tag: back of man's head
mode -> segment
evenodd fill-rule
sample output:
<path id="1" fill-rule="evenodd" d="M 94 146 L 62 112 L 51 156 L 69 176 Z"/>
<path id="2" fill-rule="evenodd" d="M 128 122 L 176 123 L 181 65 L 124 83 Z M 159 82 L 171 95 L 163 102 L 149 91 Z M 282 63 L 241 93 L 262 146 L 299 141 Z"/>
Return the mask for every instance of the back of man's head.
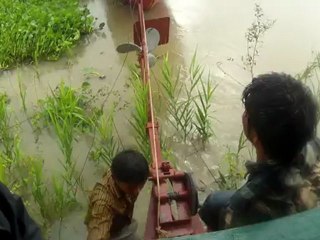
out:
<path id="1" fill-rule="evenodd" d="M 289 75 L 276 73 L 271 73 L 258 76 L 243 90 L 242 100 L 248 115 L 248 130 L 254 129 L 257 135 L 265 153 L 268 157 L 282 164 L 289 164 L 293 159 L 302 149 L 307 142 L 314 137 L 315 132 L 318 119 L 318 108 L 317 103 L 309 88 Z"/>
<path id="2" fill-rule="evenodd" d="M 144 183 L 147 179 L 149 175 L 149 169 L 147 161 L 144 156 L 140 153 L 136 151 L 132 150 L 125 150 L 116 155 L 114 159 L 112 160 L 111 169 L 112 174 L 118 181 L 126 183 L 137 184 Z"/>

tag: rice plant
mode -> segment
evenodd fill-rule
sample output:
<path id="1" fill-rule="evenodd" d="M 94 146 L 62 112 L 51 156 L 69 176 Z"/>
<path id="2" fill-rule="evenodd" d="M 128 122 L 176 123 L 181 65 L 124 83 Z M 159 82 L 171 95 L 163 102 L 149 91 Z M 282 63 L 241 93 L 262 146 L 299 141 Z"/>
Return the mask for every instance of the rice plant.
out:
<path id="1" fill-rule="evenodd" d="M 14 142 L 14 135 L 10 130 L 10 124 L 11 116 L 9 112 L 8 111 L 8 104 L 9 100 L 6 94 L 0 94 L 0 139 L 3 146 L 3 150 L 5 155 L 9 156 L 9 158 L 12 158 Z"/>
<path id="2" fill-rule="evenodd" d="M 114 136 L 114 119 L 115 109 L 113 108 L 109 111 L 108 115 L 104 114 L 100 116 L 98 120 L 95 122 L 95 126 L 98 133 L 98 141 L 95 145 L 93 151 L 91 151 L 91 159 L 99 164 L 101 161 L 108 167 L 110 167 L 112 159 L 113 159 L 115 155 L 119 152 L 120 148 L 119 142 L 117 140 Z"/>
<path id="3" fill-rule="evenodd" d="M 248 71 L 251 75 L 252 79 L 254 76 L 254 67 L 256 66 L 257 62 L 257 58 L 259 55 L 259 50 L 261 47 L 263 43 L 262 38 L 269 29 L 274 25 L 275 21 L 276 20 L 273 20 L 265 19 L 263 10 L 260 6 L 259 4 L 255 4 L 255 10 L 254 8 L 255 16 L 255 20 L 248 29 L 245 35 L 247 44 L 247 49 L 246 47 L 247 52 L 245 56 L 242 57 L 242 61 L 244 66 L 244 69 Z"/>
<path id="4" fill-rule="evenodd" d="M 64 181 L 65 186 L 64 187 L 68 194 L 72 193 L 75 201 L 76 198 L 78 187 L 82 188 L 81 178 L 76 171 L 76 164 L 72 157 L 74 141 L 77 131 L 83 131 L 93 128 L 93 119 L 97 116 L 95 111 L 91 111 L 90 105 L 88 102 L 93 99 L 83 93 L 83 88 L 79 91 L 65 85 L 63 81 L 55 90 L 51 90 L 51 96 L 49 96 L 43 100 L 39 101 L 40 110 L 36 115 L 39 121 L 50 127 L 52 127 L 57 137 L 59 147 L 65 159 L 59 161 L 64 170 L 61 176 Z"/>
<path id="5" fill-rule="evenodd" d="M 227 150 L 227 151 L 224 156 L 223 161 L 223 162 L 227 164 L 227 168 L 225 173 L 221 172 L 223 171 L 218 170 L 219 178 L 215 180 L 220 190 L 231 190 L 238 189 L 244 179 L 245 173 L 244 162 L 241 156 L 242 151 L 246 148 L 246 144 L 247 140 L 245 136 L 243 131 L 242 131 L 239 138 L 238 143 L 238 145 L 236 151 L 231 150 L 231 149 L 228 145 Z"/>
<path id="6" fill-rule="evenodd" d="M 72 126 L 77 129 L 84 130 L 93 126 L 88 115 L 92 113 L 87 112 L 88 108 L 87 107 L 88 101 L 85 95 L 78 91 L 68 86 L 62 81 L 55 90 L 51 90 L 51 95 L 44 99 L 39 101 L 39 105 L 40 109 L 36 117 L 38 120 L 42 120 L 44 125 L 49 125 L 55 121 L 58 124 L 62 126 L 67 118 L 68 122 L 69 120 L 69 124 L 73 124 Z"/>
<path id="7" fill-rule="evenodd" d="M 131 67 L 130 70 L 131 72 L 130 81 L 133 87 L 134 95 L 134 109 L 131 115 L 132 119 L 129 122 L 133 129 L 135 133 L 135 140 L 139 149 L 144 155 L 146 159 L 150 159 L 150 145 L 148 139 L 146 127 L 148 122 L 148 87 L 142 82 L 140 74 L 137 68 Z"/>
<path id="8" fill-rule="evenodd" d="M 1 24 L 0 47 L 0 70 L 10 68 L 25 62 L 30 63 L 37 63 L 39 59 L 56 60 L 64 53 L 75 45 L 83 35 L 93 31 L 93 26 L 94 18 L 90 15 L 89 10 L 85 7 L 79 7 L 79 0 L 57 0 L 53 1 L 49 0 L 30 0 L 26 1 L 0 1 L 0 20 Z"/>
<path id="9" fill-rule="evenodd" d="M 23 109 L 25 113 L 27 112 L 26 101 L 26 87 L 22 82 L 20 78 L 18 79 L 19 93 Z"/>
<path id="10" fill-rule="evenodd" d="M 32 183 L 32 189 L 31 191 L 35 202 L 38 206 L 42 217 L 44 222 L 43 225 L 47 227 L 48 226 L 53 222 L 54 218 L 53 210 L 52 208 L 52 204 L 49 203 L 49 193 L 47 185 L 43 176 L 43 163 L 40 161 L 36 161 L 32 166 L 30 173 L 33 179 Z"/>

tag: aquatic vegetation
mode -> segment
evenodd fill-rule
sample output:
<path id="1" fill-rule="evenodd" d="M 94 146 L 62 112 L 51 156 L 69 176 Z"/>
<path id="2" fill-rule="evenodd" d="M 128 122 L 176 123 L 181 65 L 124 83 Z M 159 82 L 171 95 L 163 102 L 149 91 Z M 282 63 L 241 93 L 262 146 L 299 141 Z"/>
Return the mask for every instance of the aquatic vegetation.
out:
<path id="1" fill-rule="evenodd" d="M 246 71 L 250 72 L 252 79 L 254 76 L 254 67 L 256 66 L 257 62 L 257 58 L 259 55 L 259 50 L 262 46 L 263 42 L 262 39 L 266 32 L 270 29 L 271 29 L 275 22 L 275 20 L 266 19 L 264 15 L 263 9 L 261 8 L 259 4 L 255 4 L 255 10 L 254 8 L 255 16 L 255 20 L 247 30 L 246 34 L 245 34 L 247 45 L 247 49 L 246 47 L 247 52 L 245 56 L 242 57 L 242 61 L 245 69 Z"/>
<path id="2" fill-rule="evenodd" d="M 11 116 L 9 112 L 8 114 L 8 104 L 9 100 L 6 94 L 1 93 L 0 96 L 0 139 L 3 146 L 3 153 L 11 158 L 13 153 L 14 137 L 14 136 L 10 130 L 10 124 Z"/>
<path id="3" fill-rule="evenodd" d="M 199 100 L 200 104 L 196 101 L 194 102 L 196 107 L 195 118 L 196 116 L 196 121 L 194 124 L 197 131 L 201 137 L 203 143 L 207 142 L 214 134 L 211 123 L 210 118 L 212 118 L 211 113 L 212 110 L 210 109 L 213 98 L 214 91 L 217 86 L 216 84 L 214 87 L 210 80 L 208 80 L 206 85 L 202 80 L 201 84 L 202 92 L 198 91 Z M 210 74 L 208 78 L 210 79 Z"/>
<path id="4" fill-rule="evenodd" d="M 244 181 L 245 171 L 244 163 L 243 159 L 241 155 L 243 150 L 246 149 L 246 144 L 247 140 L 243 132 L 242 130 L 238 141 L 238 145 L 236 151 L 232 150 L 229 145 L 227 148 L 227 152 L 224 155 L 223 161 L 226 165 L 226 169 L 223 173 L 223 171 L 219 169 L 218 171 L 219 177 L 215 179 L 216 182 L 220 190 L 231 190 L 238 189 L 243 181 Z M 221 169 L 223 169 L 223 166 L 221 166 Z"/>
<path id="5" fill-rule="evenodd" d="M 59 161 L 64 170 L 64 171 L 61 175 L 64 181 L 62 183 L 56 181 L 56 190 L 68 192 L 68 195 L 72 194 L 73 198 L 68 200 L 72 202 L 76 201 L 77 192 L 79 187 L 83 190 L 81 174 L 76 172 L 76 163 L 72 157 L 75 137 L 78 132 L 82 133 L 91 131 L 95 127 L 95 122 L 101 111 L 91 105 L 95 102 L 96 96 L 89 95 L 89 85 L 85 84 L 80 90 L 77 90 L 65 85 L 62 81 L 55 90 L 51 90 L 51 95 L 42 100 L 39 101 L 39 106 L 40 110 L 35 114 L 36 123 L 39 127 L 39 122 L 54 130 L 58 141 L 59 147 L 65 159 Z M 58 184 L 63 185 L 58 188 Z"/>
<path id="6" fill-rule="evenodd" d="M 148 121 L 148 87 L 142 82 L 140 74 L 138 69 L 134 67 L 130 68 L 131 73 L 130 80 L 134 93 L 134 109 L 131 115 L 132 119 L 128 121 L 134 130 L 135 136 L 135 140 L 139 149 L 144 155 L 146 159 L 150 159 L 150 146 L 147 134 L 147 129 L 146 129 Z"/>
<path id="7" fill-rule="evenodd" d="M 37 63 L 39 59 L 56 60 L 64 53 L 71 48 L 78 42 L 82 35 L 92 32 L 94 19 L 90 14 L 86 7 L 80 7 L 78 0 L 54 0 L 56 1 L 46 0 L 10 1 L 0 0 L 0 24 L 1 28 L 0 43 L 0 70 L 10 68 L 22 63 Z"/>
<path id="8" fill-rule="evenodd" d="M 99 164 L 102 161 L 109 168 L 112 160 L 115 156 L 120 150 L 120 146 L 119 141 L 115 138 L 114 133 L 114 121 L 115 109 L 113 108 L 106 114 L 102 114 L 95 122 L 95 128 L 97 132 L 97 140 L 93 148 L 94 148 L 91 152 L 91 159 Z"/>
<path id="9" fill-rule="evenodd" d="M 320 70 L 320 53 L 316 53 L 314 57 L 302 71 L 302 72 L 297 74 L 296 77 L 299 81 L 301 81 L 310 87 L 319 104 L 320 104 L 320 76 L 319 78 Z"/>
<path id="10" fill-rule="evenodd" d="M 40 99 L 38 104 L 40 109 L 34 117 L 34 123 L 38 128 L 40 124 L 47 126 L 52 124 L 56 127 L 61 127 L 59 128 L 67 127 L 67 125 L 79 130 L 84 131 L 92 126 L 92 123 L 89 118 L 90 114 L 96 114 L 95 109 L 92 109 L 89 105 L 92 99 L 87 96 L 82 87 L 80 92 L 68 86 L 62 81 L 56 88 L 55 90 L 51 90 L 51 95 L 44 99 Z M 62 129 L 56 128 L 57 133 Z"/>
<path id="11" fill-rule="evenodd" d="M 22 82 L 20 78 L 18 79 L 19 87 L 19 93 L 22 104 L 23 109 L 25 113 L 27 112 L 26 101 L 26 87 Z"/>
<path id="12" fill-rule="evenodd" d="M 181 75 L 182 70 L 180 66 L 175 72 L 173 68 L 169 63 L 168 56 L 165 57 L 161 68 L 162 76 L 160 82 L 161 90 L 164 96 L 163 101 L 166 101 L 168 115 L 168 120 L 172 126 L 185 143 L 189 138 L 193 139 L 196 133 L 201 139 L 203 143 L 207 142 L 214 134 L 212 127 L 212 114 L 213 112 L 211 108 L 213 100 L 214 92 L 216 88 L 211 79 L 209 73 L 207 79 L 204 79 L 204 74 L 205 70 L 196 60 L 196 52 L 193 57 L 187 73 L 187 77 L 184 77 L 184 81 L 181 81 L 182 76 Z"/>
<path id="13" fill-rule="evenodd" d="M 196 58 L 196 52 L 193 57 L 191 65 L 189 70 L 194 82 L 190 91 L 191 93 L 195 87 L 197 90 L 196 96 L 192 99 L 193 101 L 195 112 L 195 120 L 193 120 L 193 124 L 203 143 L 207 142 L 210 138 L 210 137 L 214 136 L 214 132 L 212 126 L 212 115 L 213 111 L 211 108 L 213 101 L 214 93 L 218 84 L 214 84 L 211 78 L 210 71 L 205 81 L 204 76 L 204 69 L 201 65 L 197 63 Z"/>

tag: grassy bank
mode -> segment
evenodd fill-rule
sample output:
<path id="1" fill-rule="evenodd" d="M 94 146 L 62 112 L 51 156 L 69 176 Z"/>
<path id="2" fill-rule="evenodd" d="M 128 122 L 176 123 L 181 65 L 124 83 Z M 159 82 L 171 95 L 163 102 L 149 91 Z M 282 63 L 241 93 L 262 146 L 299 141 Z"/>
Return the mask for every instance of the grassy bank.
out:
<path id="1" fill-rule="evenodd" d="M 93 24 L 94 18 L 89 15 L 89 9 L 80 7 L 78 0 L 27 0 L 23 1 L 17 0 L 0 0 L 0 70 L 11 68 L 22 63 L 35 63 L 41 59 L 50 60 L 56 60 L 64 53 L 71 48 L 78 42 L 82 35 L 89 33 L 93 31 Z"/>

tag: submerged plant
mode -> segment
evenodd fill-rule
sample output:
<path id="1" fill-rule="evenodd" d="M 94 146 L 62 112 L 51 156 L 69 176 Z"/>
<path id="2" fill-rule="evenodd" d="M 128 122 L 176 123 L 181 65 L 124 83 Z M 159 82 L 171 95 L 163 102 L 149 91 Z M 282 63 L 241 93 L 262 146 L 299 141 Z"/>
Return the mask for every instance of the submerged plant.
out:
<path id="1" fill-rule="evenodd" d="M 119 143 L 116 138 L 115 140 L 114 133 L 114 119 L 115 109 L 113 108 L 109 111 L 108 115 L 104 114 L 100 116 L 98 120 L 95 123 L 96 130 L 98 133 L 98 141 L 95 145 L 93 151 L 91 151 L 91 159 L 99 164 L 102 160 L 106 166 L 110 167 L 111 163 L 112 160 L 119 151 L 120 149 Z"/>
<path id="2" fill-rule="evenodd" d="M 148 122 L 148 86 L 143 83 L 141 79 L 140 73 L 139 73 L 137 68 L 132 67 L 130 68 L 131 74 L 130 81 L 133 87 L 134 95 L 134 110 L 131 115 L 132 119 L 129 121 L 135 133 L 135 140 L 139 149 L 144 155 L 146 159 L 150 159 L 150 145 L 148 140 L 146 127 Z"/>
<path id="3" fill-rule="evenodd" d="M 208 138 L 213 137 L 214 133 L 211 122 L 211 113 L 210 109 L 212 104 L 213 99 L 213 95 L 217 86 L 216 84 L 214 87 L 210 80 L 210 73 L 208 77 L 207 83 L 204 83 L 204 81 L 201 81 L 201 90 L 202 91 L 198 90 L 198 98 L 197 100 L 196 98 L 194 102 L 196 107 L 195 116 L 196 120 L 194 124 L 197 131 L 201 137 L 203 143 L 204 143 L 210 139 Z"/>
<path id="4" fill-rule="evenodd" d="M 83 130 L 90 128 L 92 124 L 88 115 L 93 114 L 87 106 L 88 101 L 85 95 L 78 91 L 68 86 L 66 86 L 64 82 L 61 82 L 55 90 L 51 90 L 51 96 L 49 96 L 43 100 L 39 100 L 39 104 L 40 110 L 36 115 L 36 119 L 43 122 L 44 125 L 54 124 L 54 126 L 59 126 L 63 127 L 65 124 L 69 124 L 73 128 Z"/>
<path id="5" fill-rule="evenodd" d="M 51 90 L 51 95 L 39 102 L 40 110 L 36 115 L 39 123 L 41 122 L 53 128 L 58 140 L 59 147 L 64 157 L 65 158 L 59 161 L 64 170 L 60 175 L 60 180 L 54 179 L 53 181 L 55 194 L 59 199 L 62 193 L 67 194 L 66 199 L 61 200 L 57 199 L 55 204 L 60 206 L 61 204 L 68 208 L 69 202 L 76 202 L 78 190 L 78 186 L 83 189 L 81 177 L 76 170 L 76 163 L 72 158 L 74 142 L 78 130 L 82 132 L 88 129 L 92 129 L 94 126 L 93 121 L 98 115 L 95 109 L 92 110 L 89 102 L 93 99 L 82 92 L 86 90 L 87 86 L 85 86 L 79 91 L 65 85 L 63 81 L 61 83 L 55 90 Z M 62 213 L 66 210 L 56 207 L 56 211 L 60 209 L 61 212 L 60 217 L 62 221 Z"/>
<path id="6" fill-rule="evenodd" d="M 3 150 L 5 155 L 9 156 L 9 158 L 12 158 L 14 143 L 14 135 L 10 129 L 11 128 L 10 123 L 11 116 L 9 112 L 8 111 L 8 104 L 9 100 L 6 94 L 0 94 L 0 139 L 3 146 Z"/>
<path id="7" fill-rule="evenodd" d="M 204 68 L 197 63 L 196 58 L 196 52 L 193 56 L 188 72 L 188 81 L 181 82 L 181 68 L 178 68 L 177 73 L 175 73 L 173 67 L 170 66 L 167 55 L 164 59 L 161 71 L 162 73 L 162 77 L 160 81 L 161 90 L 165 97 L 164 99 L 167 105 L 168 119 L 171 125 L 181 137 L 184 142 L 186 142 L 188 138 L 192 138 L 196 132 L 202 140 L 204 144 L 213 135 L 213 132 L 211 120 L 212 117 L 210 109 L 213 99 L 213 94 L 216 88 L 212 83 L 209 73 L 207 80 L 204 79 Z"/>
<path id="8" fill-rule="evenodd" d="M 320 71 L 320 53 L 316 53 L 314 58 L 305 68 L 302 72 L 296 75 L 297 80 L 302 81 L 302 82 L 310 87 L 314 95 L 317 99 L 317 100 L 320 105 L 320 75 L 319 77 Z"/>
<path id="9" fill-rule="evenodd" d="M 86 7 L 79 7 L 79 0 L 57 0 L 53 1 L 49 0 L 8 1 L 2 0 L 0 3 L 0 20 L 1 24 L 0 45 L 0 70 L 12 67 L 24 62 L 31 63 L 29 62 L 37 63 L 38 59 L 56 60 L 64 53 L 76 44 L 82 35 L 92 32 L 94 19 L 90 14 Z"/>
<path id="10" fill-rule="evenodd" d="M 18 80 L 19 84 L 19 93 L 22 104 L 23 109 L 25 113 L 27 112 L 26 101 L 26 86 L 22 83 L 21 79 Z"/>
<path id="11" fill-rule="evenodd" d="M 274 25 L 275 21 L 276 20 L 273 20 L 265 19 L 263 10 L 260 6 L 259 4 L 255 4 L 255 20 L 252 24 L 248 29 L 245 36 L 246 36 L 247 46 L 247 51 L 246 55 L 242 57 L 242 61 L 244 65 L 245 70 L 246 70 L 250 73 L 252 78 L 253 78 L 254 74 L 254 67 L 256 66 L 257 62 L 257 58 L 259 55 L 259 47 L 260 49 L 263 43 L 262 38 L 267 31 Z"/>
<path id="12" fill-rule="evenodd" d="M 242 131 L 239 138 L 238 143 L 237 150 L 233 152 L 229 146 L 228 149 L 224 156 L 223 161 L 223 162 L 227 164 L 226 169 L 227 167 L 226 173 L 221 172 L 223 171 L 218 170 L 219 176 L 219 178 L 215 181 L 218 185 L 220 190 L 232 190 L 237 189 L 240 187 L 241 183 L 244 179 L 245 174 L 244 163 L 241 157 L 242 150 L 243 151 L 246 147 L 246 142 L 247 140 L 245 136 L 243 131 Z"/>

